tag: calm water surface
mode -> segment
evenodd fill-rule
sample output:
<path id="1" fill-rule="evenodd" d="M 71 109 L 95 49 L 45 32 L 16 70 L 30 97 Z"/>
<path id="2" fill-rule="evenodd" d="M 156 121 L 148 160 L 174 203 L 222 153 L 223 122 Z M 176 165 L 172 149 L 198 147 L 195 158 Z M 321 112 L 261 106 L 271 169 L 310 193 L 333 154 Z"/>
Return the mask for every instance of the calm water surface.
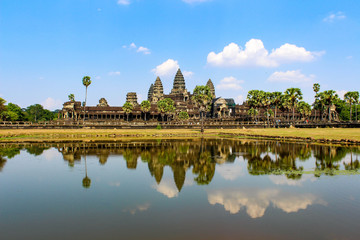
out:
<path id="1" fill-rule="evenodd" d="M 189 140 L 164 140 L 100 143 L 81 143 L 0 145 L 0 219 L 1 239 L 191 239 L 360 239 L 360 178 L 359 171 L 360 147 L 351 148 L 266 141 L 223 139 L 193 139 Z"/>

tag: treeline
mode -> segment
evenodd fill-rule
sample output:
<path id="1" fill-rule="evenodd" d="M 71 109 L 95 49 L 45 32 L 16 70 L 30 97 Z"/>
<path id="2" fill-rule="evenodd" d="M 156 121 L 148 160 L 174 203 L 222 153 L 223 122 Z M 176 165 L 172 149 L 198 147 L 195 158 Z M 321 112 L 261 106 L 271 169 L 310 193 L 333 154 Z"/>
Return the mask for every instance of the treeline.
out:
<path id="1" fill-rule="evenodd" d="M 302 102 L 303 97 L 301 89 L 297 88 L 289 88 L 284 93 L 280 92 L 267 92 L 260 90 L 252 90 L 248 92 L 247 98 L 247 102 L 251 108 L 248 112 L 248 114 L 255 118 L 260 113 L 260 109 L 264 109 L 267 117 L 272 117 L 277 118 L 277 110 L 290 113 L 294 116 L 295 111 L 299 112 L 305 118 L 311 115 L 313 109 L 320 111 L 320 116 L 316 116 L 316 110 L 315 113 L 315 118 L 321 120 L 333 120 L 332 112 L 335 111 L 338 115 L 339 119 L 345 121 L 360 120 L 360 113 L 358 108 L 359 100 L 359 91 L 349 91 L 344 95 L 344 99 L 340 99 L 335 90 L 327 90 L 320 93 L 320 86 L 317 82 L 312 86 L 315 93 L 314 101 L 311 105 L 303 101 Z"/>
<path id="2" fill-rule="evenodd" d="M 6 104 L 6 102 L 4 99 L 0 98 L 0 120 L 3 121 L 29 121 L 34 122 L 45 121 L 56 120 L 58 116 L 58 110 L 54 111 L 49 111 L 51 110 L 44 109 L 42 105 L 38 104 L 31 105 L 26 108 L 22 108 L 14 103 L 10 103 Z"/>

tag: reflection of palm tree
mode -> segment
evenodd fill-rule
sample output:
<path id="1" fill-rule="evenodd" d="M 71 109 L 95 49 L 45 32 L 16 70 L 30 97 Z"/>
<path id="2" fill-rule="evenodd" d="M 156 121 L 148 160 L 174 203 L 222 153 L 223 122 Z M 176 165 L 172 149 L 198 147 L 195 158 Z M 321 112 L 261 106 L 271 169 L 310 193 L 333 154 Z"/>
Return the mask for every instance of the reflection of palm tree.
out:
<path id="1" fill-rule="evenodd" d="M 84 188 L 90 188 L 91 183 L 91 179 L 87 176 L 87 165 L 86 156 L 86 152 L 84 151 L 85 167 L 85 172 L 86 174 L 84 179 L 83 177 L 82 184 Z"/>

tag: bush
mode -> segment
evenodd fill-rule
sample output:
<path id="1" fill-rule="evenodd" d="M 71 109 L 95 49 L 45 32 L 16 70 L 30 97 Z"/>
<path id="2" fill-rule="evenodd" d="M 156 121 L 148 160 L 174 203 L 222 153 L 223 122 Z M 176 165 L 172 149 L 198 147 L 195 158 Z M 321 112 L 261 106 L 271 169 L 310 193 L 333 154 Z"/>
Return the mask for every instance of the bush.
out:
<path id="1" fill-rule="evenodd" d="M 161 130 L 162 128 L 160 124 L 158 124 L 156 128 L 157 130 Z"/>

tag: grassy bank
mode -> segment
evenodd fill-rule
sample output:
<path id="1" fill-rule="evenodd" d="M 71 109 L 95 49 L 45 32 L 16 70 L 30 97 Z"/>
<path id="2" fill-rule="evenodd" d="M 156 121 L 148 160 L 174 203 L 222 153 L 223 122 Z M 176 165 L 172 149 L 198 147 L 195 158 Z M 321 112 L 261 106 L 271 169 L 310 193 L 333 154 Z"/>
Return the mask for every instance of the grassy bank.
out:
<path id="1" fill-rule="evenodd" d="M 141 130 L 131 129 L 48 129 L 15 129 L 3 130 L 0 130 L 0 142 L 17 142 L 26 141 L 38 142 L 49 141 L 64 141 L 69 140 L 73 141 L 80 140 L 114 140 L 128 138 L 178 138 L 201 137 L 200 130 L 192 129 L 164 129 L 160 130 L 152 129 Z M 333 128 L 301 129 L 292 128 L 276 129 L 268 128 L 270 129 L 213 129 L 205 130 L 204 136 L 208 137 L 225 136 L 231 136 L 252 137 L 292 139 L 293 140 L 319 141 L 350 142 L 360 144 L 360 129 L 340 128 L 335 129 Z"/>

